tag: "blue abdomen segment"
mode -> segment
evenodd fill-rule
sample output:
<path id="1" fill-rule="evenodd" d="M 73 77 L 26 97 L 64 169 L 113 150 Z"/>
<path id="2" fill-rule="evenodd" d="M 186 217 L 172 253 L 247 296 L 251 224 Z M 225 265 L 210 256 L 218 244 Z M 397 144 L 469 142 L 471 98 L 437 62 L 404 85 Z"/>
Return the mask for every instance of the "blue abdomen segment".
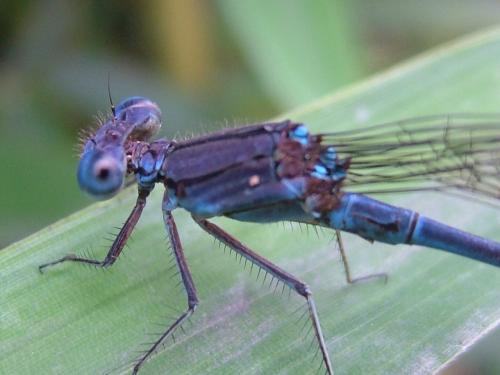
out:
<path id="1" fill-rule="evenodd" d="M 426 217 L 421 216 L 417 223 L 410 243 L 428 247 L 440 249 L 500 267 L 500 243 L 495 242 L 460 230 L 449 226 Z"/>
<path id="2" fill-rule="evenodd" d="M 485 239 L 438 222 L 410 210 L 393 206 L 373 199 L 360 194 L 347 193 L 342 196 L 340 206 L 329 214 L 329 227 L 357 234 L 368 240 L 394 244 L 404 243 L 420 245 L 443 250 L 477 260 L 500 267 L 500 243 Z"/>

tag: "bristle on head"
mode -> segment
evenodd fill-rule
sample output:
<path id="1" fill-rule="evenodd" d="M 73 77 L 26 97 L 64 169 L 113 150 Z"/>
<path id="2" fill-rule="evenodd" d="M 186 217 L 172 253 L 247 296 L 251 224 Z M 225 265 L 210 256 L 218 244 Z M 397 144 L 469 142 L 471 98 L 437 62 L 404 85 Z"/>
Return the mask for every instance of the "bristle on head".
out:
<path id="1" fill-rule="evenodd" d="M 109 111 L 104 111 L 106 112 L 99 111 L 94 117 L 95 123 L 97 127 L 100 127 L 113 117 L 113 114 Z"/>
<path id="2" fill-rule="evenodd" d="M 79 129 L 77 137 L 78 138 L 77 142 L 74 146 L 74 150 L 76 153 L 78 158 L 79 157 L 80 157 L 83 151 L 84 147 L 88 140 L 94 137 L 97 131 L 102 123 L 100 124 L 94 125 L 90 127 L 86 128 Z"/>
<path id="3" fill-rule="evenodd" d="M 89 139 L 94 138 L 99 128 L 105 124 L 109 120 L 111 116 L 111 112 L 98 112 L 94 117 L 94 121 L 92 125 L 86 128 L 79 129 L 77 137 L 78 138 L 77 142 L 73 148 L 78 158 L 80 157 L 83 151 L 85 145 Z"/>
<path id="4" fill-rule="evenodd" d="M 98 127 L 82 130 L 79 136 L 79 147 L 80 159 L 77 172 L 77 177 L 80 188 L 98 199 L 106 199 L 116 194 L 123 186 L 128 171 L 126 150 L 127 142 L 147 141 L 158 132 L 161 126 L 161 111 L 157 104 L 144 97 L 133 97 L 123 100 L 115 109 L 115 114 L 104 116 L 100 113 L 96 118 Z"/>

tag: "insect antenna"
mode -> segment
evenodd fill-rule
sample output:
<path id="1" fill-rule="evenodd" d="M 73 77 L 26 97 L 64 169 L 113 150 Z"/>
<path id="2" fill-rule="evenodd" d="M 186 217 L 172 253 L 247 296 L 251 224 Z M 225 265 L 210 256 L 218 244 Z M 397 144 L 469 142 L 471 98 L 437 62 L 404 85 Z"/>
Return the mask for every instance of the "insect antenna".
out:
<path id="1" fill-rule="evenodd" d="M 111 93 L 110 84 L 110 72 L 108 72 L 107 79 L 107 84 L 108 96 L 110 104 L 110 107 L 113 117 L 115 117 L 115 106 L 113 102 Z"/>

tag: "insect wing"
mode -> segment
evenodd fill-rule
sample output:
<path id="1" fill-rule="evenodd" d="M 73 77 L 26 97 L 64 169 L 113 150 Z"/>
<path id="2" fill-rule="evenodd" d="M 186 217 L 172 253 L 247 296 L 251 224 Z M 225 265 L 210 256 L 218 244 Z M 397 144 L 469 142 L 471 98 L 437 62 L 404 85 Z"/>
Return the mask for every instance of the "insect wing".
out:
<path id="1" fill-rule="evenodd" d="M 414 118 L 351 131 L 323 134 L 323 142 L 334 145 L 340 159 L 350 159 L 350 165 L 345 182 L 346 189 L 360 193 L 375 194 L 415 191 L 443 191 L 482 199 L 499 206 L 500 192 L 500 115 L 458 115 L 451 115 Z"/>

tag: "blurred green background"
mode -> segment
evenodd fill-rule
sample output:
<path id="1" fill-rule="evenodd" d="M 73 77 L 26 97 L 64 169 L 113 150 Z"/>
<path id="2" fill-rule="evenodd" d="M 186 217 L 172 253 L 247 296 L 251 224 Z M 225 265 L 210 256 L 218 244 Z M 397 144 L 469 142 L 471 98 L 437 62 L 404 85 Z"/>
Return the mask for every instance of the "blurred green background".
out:
<path id="1" fill-rule="evenodd" d="M 111 75 L 111 90 L 115 102 L 130 95 L 145 95 L 158 102 L 164 113 L 163 135 L 170 137 L 205 131 L 230 124 L 263 120 L 301 105 L 439 44 L 497 23 L 500 5 L 497 1 L 421 1 L 403 2 L 395 0 L 363 1 L 284 1 L 239 1 L 223 0 L 208 2 L 198 0 L 106 1 L 3 1 L 0 11 L 0 157 L 2 163 L 0 205 L 0 248 L 92 202 L 78 190 L 75 178 L 77 155 L 74 148 L 78 130 L 94 123 L 93 115 L 108 110 L 107 75 Z"/>
<path id="2" fill-rule="evenodd" d="M 442 1 L 438 3 L 431 1 L 400 2 L 391 0 L 367 1 L 223 1 L 207 2 L 195 0 L 161 1 L 81 1 L 44 0 L 40 1 L 3 1 L 0 13 L 0 156 L 2 163 L 0 205 L 2 216 L 0 228 L 0 248 L 90 203 L 90 199 L 81 194 L 75 180 L 76 153 L 75 148 L 78 130 L 94 123 L 94 114 L 108 110 L 107 75 L 111 75 L 111 90 L 115 101 L 131 95 L 145 95 L 157 101 L 164 112 L 163 135 L 171 137 L 236 123 L 267 119 L 362 78 L 438 44 L 494 23 L 500 11 L 500 4 L 493 1 Z"/>

